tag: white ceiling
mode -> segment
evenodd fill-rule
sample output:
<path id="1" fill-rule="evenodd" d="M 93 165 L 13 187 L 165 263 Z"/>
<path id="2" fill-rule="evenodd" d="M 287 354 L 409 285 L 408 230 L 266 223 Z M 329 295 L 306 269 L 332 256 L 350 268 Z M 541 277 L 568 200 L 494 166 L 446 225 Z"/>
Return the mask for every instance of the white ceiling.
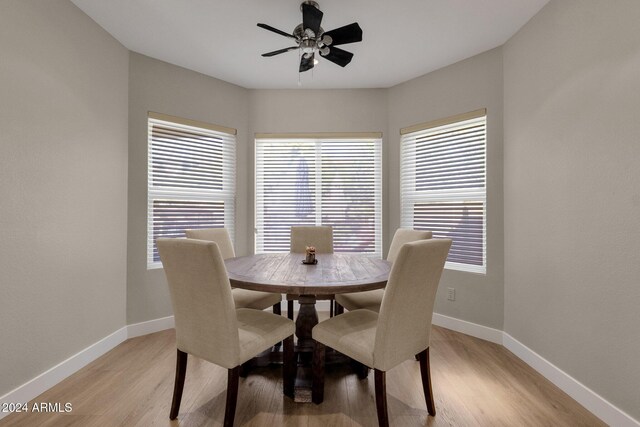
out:
<path id="1" fill-rule="evenodd" d="M 357 21 L 363 29 L 363 42 L 339 46 L 355 54 L 352 63 L 342 68 L 322 58 L 313 70 L 301 74 L 302 88 L 386 88 L 424 74 L 501 45 L 545 5 L 547 0 L 317 0 L 324 15 L 322 26 L 326 31 Z M 294 45 L 292 40 L 257 27 L 256 22 L 265 23 L 289 33 L 302 19 L 298 0 L 71 0 L 82 10 L 130 50 L 215 77 L 248 88 L 297 88 L 299 59 L 297 50 L 269 58 L 260 57 L 262 53 Z"/>

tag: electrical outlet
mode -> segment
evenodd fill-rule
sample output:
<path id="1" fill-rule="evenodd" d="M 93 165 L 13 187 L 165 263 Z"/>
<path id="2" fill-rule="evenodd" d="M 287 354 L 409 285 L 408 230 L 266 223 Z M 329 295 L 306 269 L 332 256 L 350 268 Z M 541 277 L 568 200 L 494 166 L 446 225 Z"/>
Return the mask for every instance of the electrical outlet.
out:
<path id="1" fill-rule="evenodd" d="M 447 288 L 448 293 L 447 295 L 447 299 L 450 301 L 455 301 L 455 288 Z"/>

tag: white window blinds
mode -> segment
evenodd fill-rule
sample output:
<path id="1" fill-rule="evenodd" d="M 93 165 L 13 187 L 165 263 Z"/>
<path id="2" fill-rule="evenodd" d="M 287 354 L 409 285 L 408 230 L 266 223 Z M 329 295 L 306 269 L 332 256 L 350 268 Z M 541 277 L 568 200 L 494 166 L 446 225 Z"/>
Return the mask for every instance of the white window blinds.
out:
<path id="1" fill-rule="evenodd" d="M 234 231 L 235 177 L 235 135 L 202 127 L 188 125 L 155 118 L 148 118 L 148 208 L 147 263 L 150 268 L 161 266 L 155 242 L 158 237 L 184 237 L 184 229 L 227 227 L 233 239 Z"/>
<path id="2" fill-rule="evenodd" d="M 369 138 L 358 139 L 340 138 L 330 139 L 312 138 L 260 139 L 256 140 L 256 253 L 273 252 L 288 252 L 290 243 L 290 227 L 294 225 L 333 225 L 334 251 L 381 255 L 381 193 L 381 140 Z"/>
<path id="3" fill-rule="evenodd" d="M 482 110 L 464 116 L 473 118 L 447 120 L 443 123 L 404 133 L 401 140 L 401 226 L 432 231 L 434 238 L 451 238 L 453 242 L 445 268 L 482 273 L 486 271 L 486 112 Z"/>

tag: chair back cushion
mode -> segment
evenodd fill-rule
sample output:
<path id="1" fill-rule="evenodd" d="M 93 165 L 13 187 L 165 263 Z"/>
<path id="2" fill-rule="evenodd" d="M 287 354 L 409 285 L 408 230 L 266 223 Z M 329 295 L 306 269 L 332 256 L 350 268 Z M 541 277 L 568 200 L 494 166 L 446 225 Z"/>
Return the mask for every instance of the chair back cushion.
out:
<path id="1" fill-rule="evenodd" d="M 229 369 L 237 366 L 240 356 L 238 325 L 235 308 L 230 285 L 222 257 L 216 243 L 190 239 L 159 239 L 156 243 L 168 282 L 175 319 L 176 339 L 178 349 L 209 361 Z"/>
<path id="2" fill-rule="evenodd" d="M 290 252 L 299 253 L 304 253 L 307 246 L 314 246 L 316 249 L 316 253 L 333 253 L 333 231 L 331 226 L 291 226 L 291 235 Z"/>
<path id="3" fill-rule="evenodd" d="M 380 308 L 374 347 L 374 368 L 386 371 L 426 349 L 429 345 L 433 309 L 437 288 L 452 241 L 448 239 L 429 239 L 407 243 L 402 246 L 391 270 Z"/>
<path id="4" fill-rule="evenodd" d="M 217 243 L 224 260 L 235 257 L 235 253 L 230 236 L 226 228 L 208 228 L 206 229 L 197 229 L 185 230 L 186 237 L 192 239 L 196 239 L 210 241 Z"/>
<path id="5" fill-rule="evenodd" d="M 432 231 L 425 231 L 409 229 L 405 229 L 399 228 L 395 233 L 388 252 L 387 261 L 393 263 L 397 257 L 399 251 L 402 246 L 406 243 L 414 241 L 428 239 L 432 238 Z"/>

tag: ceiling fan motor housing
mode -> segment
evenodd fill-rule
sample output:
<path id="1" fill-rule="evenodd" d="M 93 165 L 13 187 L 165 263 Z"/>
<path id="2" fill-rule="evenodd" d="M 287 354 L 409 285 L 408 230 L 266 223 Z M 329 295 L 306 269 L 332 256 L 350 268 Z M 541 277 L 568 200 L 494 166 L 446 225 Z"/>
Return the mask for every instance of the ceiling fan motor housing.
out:
<path id="1" fill-rule="evenodd" d="M 306 4 L 310 5 L 318 9 L 319 10 L 320 8 L 318 3 L 312 0 L 306 0 L 302 2 L 300 6 L 300 10 L 303 11 L 303 5 Z"/>

